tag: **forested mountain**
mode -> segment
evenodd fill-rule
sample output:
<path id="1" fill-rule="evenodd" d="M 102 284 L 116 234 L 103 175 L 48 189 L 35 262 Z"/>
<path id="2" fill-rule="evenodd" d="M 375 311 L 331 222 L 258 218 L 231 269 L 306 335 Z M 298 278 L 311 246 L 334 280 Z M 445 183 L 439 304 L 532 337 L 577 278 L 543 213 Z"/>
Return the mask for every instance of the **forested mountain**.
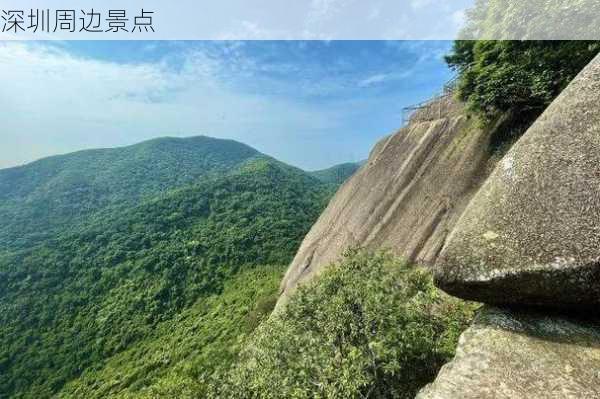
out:
<path id="1" fill-rule="evenodd" d="M 0 245 L 12 247 L 24 247 L 50 236 L 54 230 L 79 221 L 84 217 L 107 207 L 127 208 L 160 193 L 197 182 L 201 178 L 218 175 L 231 170 L 254 158 L 266 157 L 249 146 L 230 140 L 221 140 L 203 136 L 189 138 L 161 138 L 122 148 L 89 150 L 45 158 L 23 166 L 0 170 Z"/>
<path id="2" fill-rule="evenodd" d="M 20 167 L 0 171 L 0 399 L 9 398 L 411 398 L 438 373 L 440 366 L 453 356 L 459 335 L 470 321 L 477 305 L 454 299 L 436 289 L 428 271 L 406 260 L 435 260 L 447 253 L 448 237 L 477 237 L 484 244 L 479 254 L 497 262 L 502 257 L 488 255 L 504 237 L 494 225 L 474 235 L 457 230 L 457 221 L 486 221 L 466 214 L 480 194 L 479 187 L 490 182 L 499 185 L 514 178 L 513 172 L 536 174 L 537 179 L 522 179 L 526 189 L 512 191 L 544 212 L 563 218 L 550 230 L 514 205 L 519 219 L 503 217 L 530 232 L 532 224 L 544 229 L 527 248 L 549 256 L 553 281 L 557 270 L 578 271 L 560 255 L 571 239 L 576 256 L 585 247 L 584 271 L 570 280 L 594 293 L 599 279 L 586 268 L 595 265 L 597 230 L 586 221 L 597 220 L 597 206 L 573 207 L 568 195 L 588 192 L 596 179 L 598 63 L 553 108 L 558 117 L 535 122 L 546 137 L 530 152 L 510 148 L 544 109 L 598 51 L 598 42 L 457 42 L 447 60 L 458 75 L 454 98 L 439 97 L 411 116 L 408 125 L 378 144 L 371 152 L 373 159 L 345 184 L 316 223 L 337 184 L 352 174 L 355 166 L 345 165 L 310 173 L 288 166 L 240 143 L 207 138 L 161 139 L 113 150 L 95 150 L 48 158 Z M 474 398 L 497 386 L 533 389 L 532 398 L 539 394 L 539 381 L 557 381 L 555 370 L 571 370 L 574 363 L 582 373 L 562 373 L 568 386 L 597 388 L 595 370 L 599 333 L 581 340 L 579 328 L 564 329 L 565 323 L 544 317 L 498 317 L 487 308 L 466 336 L 453 366 L 445 367 L 438 387 L 467 390 L 475 385 Z M 543 358 L 543 368 L 553 371 L 511 386 L 511 378 L 523 363 L 523 352 L 527 360 Z M 505 274 L 533 293 L 562 284 L 531 284 L 530 256 L 523 270 Z M 279 282 L 292 257 L 278 311 L 267 319 L 279 296 Z M 524 349 L 521 330 L 543 331 L 528 338 L 535 346 Z M 483 285 L 493 285 L 503 275 L 491 270 L 492 280 L 476 272 Z M 480 377 L 481 385 L 460 383 L 464 375 Z M 498 285 L 498 296 L 489 303 L 505 301 L 506 286 Z M 479 336 L 483 322 L 489 337 L 470 344 L 474 335 Z M 508 334 L 501 341 L 515 344 L 499 346 L 496 333 Z M 532 311 L 524 306 L 538 303 L 518 303 L 518 312 Z M 548 194 L 554 181 L 567 182 Z M 589 361 L 572 363 L 582 352 Z M 467 370 L 456 379 L 443 376 Z M 472 286 L 474 279 L 467 275 L 460 278 Z M 482 206 L 486 218 L 494 207 Z M 495 369 L 480 367 L 483 359 Z M 451 263 L 450 277 L 459 276 Z"/>
<path id="3" fill-rule="evenodd" d="M 337 185 L 341 185 L 343 183 L 357 171 L 364 162 L 349 163 L 345 163 L 333 166 L 329 168 L 310 172 L 310 174 L 323 182 Z"/>
<path id="4" fill-rule="evenodd" d="M 1 171 L 2 201 L 2 248 L 0 259 L 0 397 L 45 398 L 62 392 L 67 397 L 103 397 L 130 392 L 143 392 L 183 361 L 186 370 L 177 377 L 198 376 L 225 365 L 235 353 L 235 342 L 257 325 L 262 314 L 270 312 L 281 273 L 331 194 L 331 186 L 298 169 L 286 165 L 239 143 L 201 137 L 190 139 L 160 139 L 121 149 L 83 152 L 46 159 L 21 167 Z M 163 345 L 176 345 L 179 351 L 162 351 Z M 171 341 L 178 336 L 186 343 Z M 40 230 L 44 235 L 27 234 Z"/>

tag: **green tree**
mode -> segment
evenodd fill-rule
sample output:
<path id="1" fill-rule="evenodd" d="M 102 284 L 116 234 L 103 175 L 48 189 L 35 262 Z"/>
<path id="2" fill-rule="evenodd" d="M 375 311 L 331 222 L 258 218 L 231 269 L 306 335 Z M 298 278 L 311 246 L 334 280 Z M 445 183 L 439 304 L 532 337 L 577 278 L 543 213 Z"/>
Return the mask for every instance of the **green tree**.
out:
<path id="1" fill-rule="evenodd" d="M 413 398 L 418 389 L 434 379 L 440 367 L 453 356 L 458 337 L 472 317 L 473 306 L 449 297 L 434 288 L 429 272 L 384 253 L 373 254 L 352 250 L 342 262 L 331 267 L 314 282 L 300 288 L 291 298 L 285 307 L 259 326 L 242 352 L 238 364 L 224 375 L 216 376 L 210 396 L 219 398 Z"/>
<path id="2" fill-rule="evenodd" d="M 446 58 L 447 63 L 458 73 L 458 92 L 461 99 L 467 102 L 471 109 L 482 115 L 488 122 L 502 114 L 509 114 L 515 119 L 521 118 L 530 121 L 536 118 L 567 85 L 575 76 L 600 51 L 600 42 L 582 41 L 484 41 L 455 41 L 452 52 Z"/>
<path id="3" fill-rule="evenodd" d="M 260 297 L 248 290 L 241 296 L 230 295 L 231 304 L 222 296 L 230 282 L 240 274 L 277 265 L 277 271 L 290 262 L 301 240 L 319 215 L 331 193 L 331 185 L 322 183 L 304 172 L 267 157 L 249 159 L 228 171 L 212 176 L 205 175 L 194 184 L 175 187 L 134 203 L 95 211 L 75 223 L 63 224 L 52 238 L 41 239 L 36 245 L 7 247 L 0 254 L 0 398 L 45 398 L 54 396 L 69 383 L 64 397 L 117 397 L 123 392 L 137 393 L 165 378 L 161 383 L 173 387 L 173 381 L 162 375 L 168 371 L 178 374 L 171 367 L 173 359 L 205 372 L 230 358 L 212 356 L 247 330 L 239 320 L 252 310 L 252 301 Z M 184 315 L 188 315 L 198 335 L 190 335 L 183 350 L 164 354 L 160 349 Z M 263 283 L 249 279 L 272 279 L 273 273 L 258 273 L 245 275 L 249 286 L 261 287 Z M 250 317 L 249 326 L 257 326 L 263 313 L 259 308 Z M 175 375 L 188 380 L 201 371 Z M 269 309 L 270 300 L 260 308 Z"/>

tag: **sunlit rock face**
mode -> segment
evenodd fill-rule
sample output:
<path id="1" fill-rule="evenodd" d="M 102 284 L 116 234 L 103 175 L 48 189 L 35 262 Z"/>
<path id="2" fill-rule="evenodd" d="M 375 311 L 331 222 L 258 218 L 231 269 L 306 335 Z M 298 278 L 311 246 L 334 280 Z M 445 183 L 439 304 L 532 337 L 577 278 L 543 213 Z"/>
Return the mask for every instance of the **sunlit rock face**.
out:
<path id="1" fill-rule="evenodd" d="M 600 304 L 600 55 L 582 71 L 508 152 L 469 204 L 447 240 L 435 267 L 435 281 L 438 286 L 455 296 L 495 304 L 535 305 L 565 308 L 595 306 Z"/>
<path id="2" fill-rule="evenodd" d="M 494 308 L 484 308 L 469 329 L 461 336 L 455 359 L 443 367 L 435 381 L 420 392 L 416 399 L 567 399 L 600 398 L 600 327 L 597 321 L 570 319 L 561 316 L 519 311 L 506 311 Z"/>
<path id="3" fill-rule="evenodd" d="M 348 248 L 389 249 L 397 255 L 422 264 L 434 264 L 447 236 L 470 200 L 490 171 L 488 147 L 491 133 L 482 130 L 477 120 L 468 117 L 462 106 L 447 96 L 432 102 L 429 106 L 419 110 L 413 115 L 409 124 L 394 134 L 381 140 L 372 151 L 368 160 L 339 190 L 317 222 L 305 238 L 282 283 L 282 302 L 302 283 L 312 279 L 331 263 L 337 261 Z"/>

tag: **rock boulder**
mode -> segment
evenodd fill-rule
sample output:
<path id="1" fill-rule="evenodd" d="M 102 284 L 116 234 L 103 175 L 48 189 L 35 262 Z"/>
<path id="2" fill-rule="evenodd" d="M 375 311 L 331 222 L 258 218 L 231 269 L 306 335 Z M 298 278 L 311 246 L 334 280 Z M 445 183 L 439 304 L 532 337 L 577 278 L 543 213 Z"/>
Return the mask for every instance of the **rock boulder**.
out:
<path id="1" fill-rule="evenodd" d="M 460 339 L 455 358 L 441 369 L 436 380 L 417 395 L 417 399 L 564 399 L 600 398 L 600 328 L 597 323 L 520 311 L 506 311 L 495 308 L 487 308 L 482 310 L 470 328 L 464 332 Z"/>
<path id="2" fill-rule="evenodd" d="M 600 305 L 600 55 L 582 71 L 499 162 L 492 174 L 473 198 L 451 233 L 435 266 L 435 280 L 437 285 L 449 293 L 463 298 L 495 304 L 539 305 L 565 308 L 595 306 Z"/>

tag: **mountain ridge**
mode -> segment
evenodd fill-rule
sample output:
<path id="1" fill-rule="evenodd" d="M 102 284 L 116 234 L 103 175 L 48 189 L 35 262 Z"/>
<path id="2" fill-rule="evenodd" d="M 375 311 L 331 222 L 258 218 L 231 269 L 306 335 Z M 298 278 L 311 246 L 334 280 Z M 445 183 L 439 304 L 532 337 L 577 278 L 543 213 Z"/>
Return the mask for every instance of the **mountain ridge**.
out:
<path id="1" fill-rule="evenodd" d="M 244 145 L 229 142 L 224 154 L 212 154 L 211 160 L 225 160 L 207 173 L 152 191 L 148 196 L 117 202 L 85 212 L 70 214 L 63 221 L 50 211 L 46 224 L 39 223 L 27 212 L 46 212 L 49 208 L 35 209 L 42 201 L 26 204 L 23 209 L 9 208 L 4 201 L 0 214 L 4 243 L 0 255 L 0 397 L 37 398 L 54 396 L 67 384 L 77 387 L 80 374 L 99 381 L 96 373 L 117 356 L 136 356 L 135 345 L 159 346 L 166 339 L 161 332 L 168 332 L 169 321 L 189 312 L 212 314 L 228 304 L 222 294 L 230 282 L 236 281 L 238 273 L 249 273 L 261 295 L 250 289 L 226 295 L 245 305 L 235 309 L 237 320 L 260 318 L 271 309 L 269 296 L 276 294 L 276 283 L 285 265 L 290 261 L 302 237 L 316 219 L 333 191 L 333 187 L 299 169 L 257 152 Z M 206 340 L 201 337 L 189 337 L 189 351 L 198 346 L 208 353 L 219 353 L 242 337 L 249 327 L 244 323 L 232 323 L 216 315 L 201 322 L 202 330 L 222 329 L 224 339 Z M 176 158 L 179 145 L 188 143 L 158 140 L 149 145 L 167 148 L 167 161 Z M 80 197 L 62 194 L 60 185 L 51 187 L 50 201 L 65 198 L 76 210 Z M 203 360 L 210 368 L 229 362 L 232 356 Z M 103 392 L 116 377 L 111 372 L 95 392 Z M 119 385 L 119 390 L 129 390 L 137 378 Z M 164 176 L 182 173 L 176 168 L 164 170 Z M 42 235 L 26 236 L 29 231 L 36 232 L 45 225 Z M 23 241 L 10 244 L 8 233 Z M 266 304 L 257 310 L 257 303 L 263 296 Z M 214 145 L 223 142 L 201 139 Z M 87 166 L 95 171 L 103 165 Z M 148 179 L 148 174 L 140 174 L 139 179 Z M 128 182 L 136 182 L 138 176 L 133 176 Z M 153 361 L 145 357 L 137 362 Z M 149 166 L 162 166 L 153 161 Z M 205 148 L 200 154 L 213 151 Z M 198 164 L 209 162 L 205 157 Z M 190 362 L 184 355 L 183 364 Z"/>
<path id="2" fill-rule="evenodd" d="M 213 138 L 208 136 L 195 136 L 186 138 L 162 137 L 123 147 L 82 150 L 71 153 L 43 158 L 28 164 L 0 170 L 0 243 L 5 246 L 23 248 L 50 237 L 59 230 L 102 210 L 127 207 L 173 189 L 193 185 L 204 179 L 229 173 L 256 159 L 267 159 L 309 175 L 311 174 L 277 160 L 245 144 L 234 140 Z"/>

